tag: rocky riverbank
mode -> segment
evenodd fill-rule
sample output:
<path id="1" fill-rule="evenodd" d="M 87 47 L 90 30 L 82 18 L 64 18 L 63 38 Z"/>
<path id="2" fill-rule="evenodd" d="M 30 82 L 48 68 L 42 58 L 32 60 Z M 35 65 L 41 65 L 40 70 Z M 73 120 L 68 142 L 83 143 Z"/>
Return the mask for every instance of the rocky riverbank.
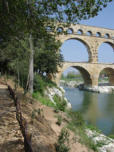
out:
<path id="1" fill-rule="evenodd" d="M 64 87 L 73 88 L 80 88 L 78 89 L 83 90 L 99 93 L 114 93 L 114 86 L 109 86 L 108 84 L 104 83 L 103 85 L 99 86 L 89 87 L 91 86 L 84 86 L 83 82 L 81 81 L 76 82 L 78 81 L 68 81 L 68 82 L 64 80 L 60 80 L 60 86 Z"/>
<path id="2" fill-rule="evenodd" d="M 79 85 L 79 89 L 81 90 L 85 90 L 98 93 L 114 93 L 114 86 L 98 86 L 90 87 L 82 85 Z"/>
<path id="3" fill-rule="evenodd" d="M 91 139 L 94 143 L 97 148 L 98 152 L 114 152 L 114 139 L 112 139 L 102 134 L 97 132 L 98 131 L 87 129 L 86 128 L 86 132 L 89 138 L 91 138 Z"/>
<path id="4" fill-rule="evenodd" d="M 45 94 L 50 100 L 51 102 L 52 100 L 52 103 L 56 104 L 54 100 L 54 97 L 55 95 L 61 98 L 61 100 L 65 100 L 67 104 L 67 107 L 70 108 L 71 108 L 71 105 L 65 96 L 65 91 L 62 87 L 58 87 L 57 89 L 57 87 L 53 87 L 51 88 L 47 87 L 46 91 L 45 89 Z"/>
<path id="5" fill-rule="evenodd" d="M 75 88 L 81 84 L 82 84 L 82 81 L 70 81 L 60 80 L 60 86 L 72 88 Z"/>

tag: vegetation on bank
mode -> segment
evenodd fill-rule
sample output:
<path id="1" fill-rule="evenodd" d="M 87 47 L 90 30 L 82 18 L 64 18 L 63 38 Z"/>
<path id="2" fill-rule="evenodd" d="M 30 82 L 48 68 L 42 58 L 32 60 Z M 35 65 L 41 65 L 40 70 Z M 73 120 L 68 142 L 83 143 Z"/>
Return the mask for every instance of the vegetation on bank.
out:
<path id="1" fill-rule="evenodd" d="M 70 72 L 68 72 L 67 75 L 62 74 L 61 79 L 62 80 L 66 81 L 64 82 L 76 81 L 78 83 L 79 82 L 83 82 L 84 81 L 82 75 L 80 73 L 76 73 L 72 71 Z M 108 83 L 109 82 L 109 78 L 107 74 L 105 74 L 107 73 L 103 71 L 100 75 L 99 78 L 99 83 L 104 83 L 102 82 Z"/>
<path id="2" fill-rule="evenodd" d="M 56 124 L 60 126 L 65 121 L 59 113 L 61 111 L 63 111 L 65 116 L 66 116 L 67 121 L 66 119 L 65 123 L 66 121 L 65 129 L 62 130 L 58 139 L 58 141 L 56 145 L 56 148 L 57 152 L 65 152 L 65 150 L 69 152 L 69 145 L 67 141 L 69 137 L 67 135 L 69 130 L 73 131 L 76 136 L 76 139 L 78 135 L 79 141 L 79 142 L 86 145 L 87 146 L 91 149 L 92 149 L 97 152 L 97 148 L 94 143 L 93 143 L 91 139 L 89 139 L 85 132 L 86 126 L 85 122 L 84 121 L 80 112 L 75 112 L 71 110 L 73 109 L 67 109 L 67 105 L 66 101 L 60 98 L 59 96 L 55 95 L 53 99 L 54 99 L 55 104 L 51 101 L 50 101 L 48 97 L 46 97 L 42 91 L 43 90 L 47 88 L 43 87 L 48 85 L 44 85 L 45 83 L 45 81 L 43 80 L 40 81 L 40 86 L 38 86 L 38 88 L 40 87 L 44 89 L 39 89 L 34 92 L 32 96 L 40 102 L 45 105 L 53 108 L 57 116 L 57 120 Z M 51 86 L 52 87 L 54 86 L 55 88 L 55 84 L 52 83 Z M 66 140 L 66 136 L 68 137 L 67 138 Z"/>
<path id="3" fill-rule="evenodd" d="M 63 80 L 67 82 L 71 81 L 75 81 L 79 82 L 82 81 L 83 83 L 83 79 L 81 75 L 82 74 L 77 74 L 72 71 L 73 72 L 68 72 L 67 75 L 63 75 L 62 73 L 61 80 Z"/>

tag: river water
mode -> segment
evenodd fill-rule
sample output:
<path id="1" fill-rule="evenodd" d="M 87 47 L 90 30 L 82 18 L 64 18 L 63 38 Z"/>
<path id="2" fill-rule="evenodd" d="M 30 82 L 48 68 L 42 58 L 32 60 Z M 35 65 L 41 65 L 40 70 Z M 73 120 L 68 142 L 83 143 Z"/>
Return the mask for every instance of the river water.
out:
<path id="1" fill-rule="evenodd" d="M 66 97 L 70 102 L 72 106 L 72 109 L 76 111 L 80 111 L 82 114 L 85 121 L 89 124 L 96 127 L 102 131 L 103 133 L 107 135 L 114 134 L 114 94 L 105 94 L 101 93 L 101 94 L 90 92 L 85 91 L 81 91 L 77 88 L 64 88 L 66 92 L 65 95 Z"/>

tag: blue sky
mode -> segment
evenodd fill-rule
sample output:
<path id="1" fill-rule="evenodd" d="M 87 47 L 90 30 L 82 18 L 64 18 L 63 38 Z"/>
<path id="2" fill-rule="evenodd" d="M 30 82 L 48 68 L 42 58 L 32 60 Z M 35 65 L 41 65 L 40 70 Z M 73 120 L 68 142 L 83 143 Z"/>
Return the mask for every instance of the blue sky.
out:
<path id="1" fill-rule="evenodd" d="M 83 61 L 88 61 L 88 54 L 86 49 L 84 45 L 80 42 L 76 40 L 67 40 L 69 41 L 65 41 L 61 47 L 61 50 L 65 60 L 68 61 L 73 61 L 78 62 Z M 80 22 L 80 24 L 84 24 L 86 25 L 102 27 L 112 29 L 114 29 L 114 0 L 110 3 L 109 3 L 107 7 L 105 8 L 100 12 L 99 12 L 98 16 L 95 17 L 88 20 L 84 20 Z M 104 43 L 100 46 L 98 54 L 99 56 L 99 62 L 110 63 L 114 63 L 114 51 L 110 45 Z M 71 68 L 66 71 L 68 71 L 73 69 Z M 68 72 L 64 72 L 66 73 Z"/>

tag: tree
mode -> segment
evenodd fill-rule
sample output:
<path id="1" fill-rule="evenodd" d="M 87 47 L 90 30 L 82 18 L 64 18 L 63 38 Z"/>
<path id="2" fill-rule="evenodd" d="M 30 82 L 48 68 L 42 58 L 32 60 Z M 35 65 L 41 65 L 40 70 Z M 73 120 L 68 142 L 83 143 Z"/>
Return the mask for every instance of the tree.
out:
<path id="1" fill-rule="evenodd" d="M 33 63 L 34 45 L 33 41 L 36 37 L 36 32 L 37 34 L 37 38 L 40 39 L 45 36 L 45 27 L 49 26 L 54 27 L 55 25 L 55 21 L 58 21 L 61 25 L 61 22 L 68 23 L 76 23 L 82 19 L 88 19 L 97 15 L 98 15 L 98 12 L 102 10 L 102 8 L 107 6 L 107 3 L 113 1 L 111 0 L 60 0 L 56 0 L 52 1 L 48 0 L 1 0 L 0 3 L 0 42 L 6 41 L 8 39 L 22 38 L 25 34 L 28 34 L 29 44 L 30 50 L 30 56 L 29 77 L 29 87 L 31 94 L 33 91 Z"/>
<path id="2" fill-rule="evenodd" d="M 61 44 L 59 41 L 55 40 L 55 38 L 51 36 L 50 35 L 47 39 L 47 37 L 42 39 L 42 40 L 37 41 L 35 45 L 35 57 L 34 61 L 35 65 L 34 67 L 35 71 L 41 75 L 42 77 L 45 73 L 45 76 L 47 76 L 51 74 L 55 74 L 57 72 L 58 68 L 59 65 L 61 68 L 61 64 L 63 61 L 63 57 L 58 50 L 59 50 L 59 48 Z"/>

